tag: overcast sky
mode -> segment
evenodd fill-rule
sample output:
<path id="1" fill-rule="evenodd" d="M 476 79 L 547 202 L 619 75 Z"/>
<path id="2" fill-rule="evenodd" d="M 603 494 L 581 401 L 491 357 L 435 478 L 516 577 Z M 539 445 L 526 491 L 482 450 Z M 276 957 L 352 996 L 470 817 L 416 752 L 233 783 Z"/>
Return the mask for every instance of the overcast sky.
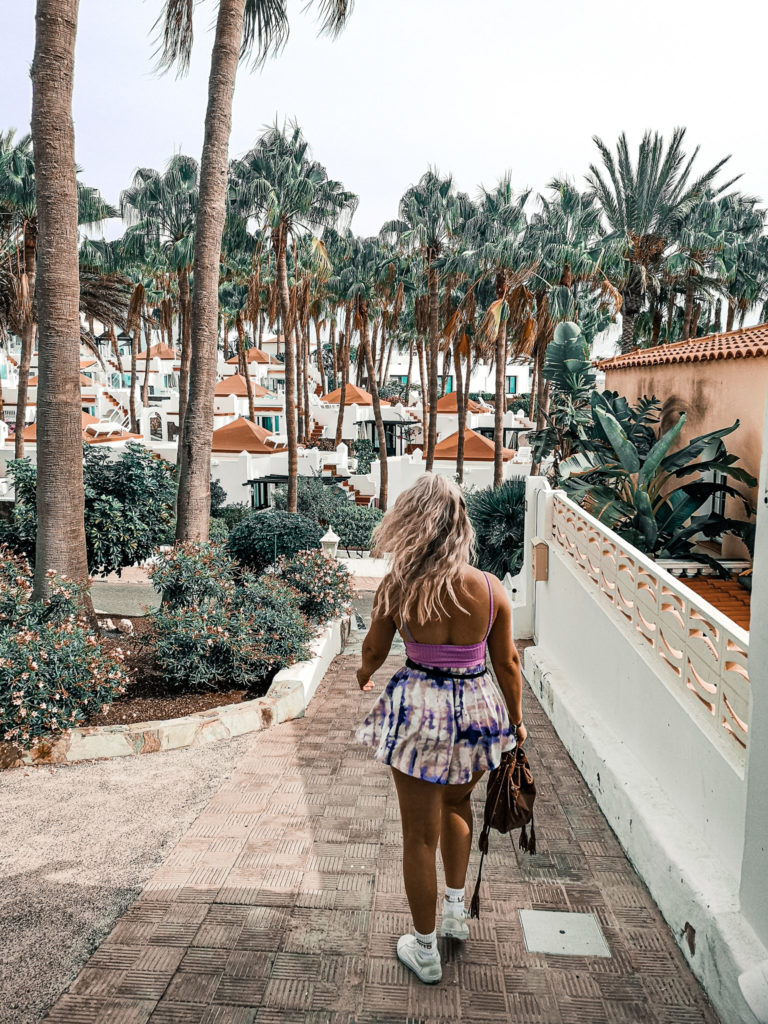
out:
<path id="1" fill-rule="evenodd" d="M 551 0 L 547 4 L 506 0 L 358 0 L 349 27 L 337 41 L 316 37 L 313 13 L 302 14 L 303 0 L 291 1 L 292 35 L 287 48 L 260 73 L 242 67 L 238 75 L 230 155 L 241 155 L 273 119 L 296 118 L 328 173 L 361 196 L 353 226 L 358 233 L 372 233 L 396 213 L 399 195 L 431 165 L 454 173 L 458 187 L 473 194 L 479 183 L 490 185 L 508 168 L 516 185 L 543 189 L 554 175 L 570 175 L 580 182 L 595 154 L 593 134 L 613 143 L 623 129 L 636 144 L 646 127 L 668 133 L 676 124 L 687 126 L 689 147 L 701 144 L 701 166 L 731 152 L 733 173 L 743 173 L 742 190 L 768 198 L 768 134 L 763 123 L 766 7 L 751 0 L 731 0 L 726 9 L 707 0 L 646 0 L 641 6 L 610 0 Z M 81 0 L 74 100 L 77 157 L 84 180 L 115 202 L 137 166 L 163 167 L 175 151 L 200 157 L 214 2 L 203 0 L 198 10 L 195 50 L 190 74 L 182 79 L 154 74 L 152 28 L 162 0 Z M 33 52 L 34 0 L 4 3 L 0 67 L 0 126 L 28 130 L 31 99 L 29 68 Z"/>

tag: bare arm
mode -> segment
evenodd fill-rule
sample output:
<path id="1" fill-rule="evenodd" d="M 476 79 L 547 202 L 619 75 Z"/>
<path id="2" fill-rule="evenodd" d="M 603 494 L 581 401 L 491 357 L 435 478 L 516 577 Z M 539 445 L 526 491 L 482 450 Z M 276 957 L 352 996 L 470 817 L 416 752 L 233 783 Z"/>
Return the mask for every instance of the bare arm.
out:
<path id="1" fill-rule="evenodd" d="M 520 660 L 512 635 L 512 615 L 510 602 L 506 592 L 498 580 L 494 579 L 492 584 L 496 613 L 488 641 L 488 650 L 495 675 L 505 700 L 512 723 L 518 725 L 518 741 L 522 744 L 528 733 L 522 722 L 522 680 Z"/>
<path id="2" fill-rule="evenodd" d="M 358 683 L 361 689 L 367 691 L 373 689 L 373 683 L 371 676 L 382 666 L 389 654 L 396 629 L 395 623 L 391 617 L 378 617 L 375 606 L 370 628 L 363 642 L 362 651 L 362 665 L 357 671 Z"/>

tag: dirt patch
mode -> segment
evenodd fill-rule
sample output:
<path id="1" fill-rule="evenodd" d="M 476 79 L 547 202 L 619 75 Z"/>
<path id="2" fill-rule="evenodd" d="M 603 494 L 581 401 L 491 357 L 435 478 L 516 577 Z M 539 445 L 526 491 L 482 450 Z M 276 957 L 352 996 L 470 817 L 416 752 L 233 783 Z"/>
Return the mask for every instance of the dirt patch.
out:
<path id="1" fill-rule="evenodd" d="M 168 680 L 158 668 L 146 640 L 151 627 L 144 616 L 113 618 L 113 622 L 130 622 L 133 628 L 131 633 L 123 634 L 110 631 L 104 635 L 103 643 L 107 650 L 121 650 L 125 656 L 125 667 L 130 679 L 127 691 L 112 704 L 93 716 L 84 724 L 88 726 L 122 725 L 148 721 L 163 721 L 205 711 L 213 708 L 237 703 L 263 696 L 269 688 L 271 677 L 264 680 L 260 686 L 249 689 L 185 693 L 174 681 Z"/>

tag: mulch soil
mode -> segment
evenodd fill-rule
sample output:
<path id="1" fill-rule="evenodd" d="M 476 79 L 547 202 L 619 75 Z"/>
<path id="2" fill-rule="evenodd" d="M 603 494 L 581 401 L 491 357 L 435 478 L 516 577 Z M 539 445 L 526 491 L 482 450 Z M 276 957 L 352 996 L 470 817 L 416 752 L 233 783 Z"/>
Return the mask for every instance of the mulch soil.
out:
<path id="1" fill-rule="evenodd" d="M 271 680 L 266 680 L 258 691 L 238 689 L 226 691 L 185 693 L 164 677 L 155 664 L 150 649 L 140 641 L 148 631 L 149 625 L 144 617 L 114 617 L 113 622 L 128 620 L 133 626 L 133 634 L 104 633 L 104 645 L 107 650 L 120 648 L 125 656 L 125 667 L 131 680 L 125 692 L 112 704 L 90 718 L 85 724 L 89 726 L 119 725 L 176 718 L 218 707 L 256 698 L 265 692 Z"/>

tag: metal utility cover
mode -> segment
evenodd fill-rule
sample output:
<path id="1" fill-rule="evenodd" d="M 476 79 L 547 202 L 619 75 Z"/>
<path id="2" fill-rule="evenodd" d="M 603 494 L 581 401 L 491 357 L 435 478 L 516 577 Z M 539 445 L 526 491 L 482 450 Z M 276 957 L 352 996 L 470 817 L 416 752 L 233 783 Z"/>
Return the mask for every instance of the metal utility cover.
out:
<path id="1" fill-rule="evenodd" d="M 584 913 L 520 910 L 519 914 L 527 951 L 557 955 L 611 957 L 610 951 L 597 919 L 592 913 Z"/>

